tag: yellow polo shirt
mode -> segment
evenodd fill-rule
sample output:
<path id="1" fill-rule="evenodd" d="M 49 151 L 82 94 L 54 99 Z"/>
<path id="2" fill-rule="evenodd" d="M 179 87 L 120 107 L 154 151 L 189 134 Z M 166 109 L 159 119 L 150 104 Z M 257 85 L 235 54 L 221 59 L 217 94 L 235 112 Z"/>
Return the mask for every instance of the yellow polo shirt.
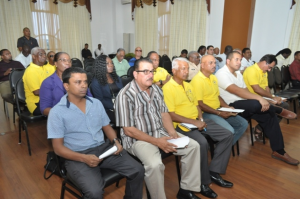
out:
<path id="1" fill-rule="evenodd" d="M 153 83 L 155 83 L 159 81 L 160 80 L 164 81 L 164 79 L 165 81 L 168 74 L 169 76 L 169 74 L 165 69 L 161 67 L 157 67 L 156 72 L 154 72 L 153 81 Z"/>
<path id="2" fill-rule="evenodd" d="M 39 96 L 34 95 L 33 92 L 34 91 L 40 89 L 40 87 L 43 81 L 47 78 L 50 71 L 48 69 L 46 70 L 45 71 L 44 66 L 42 67 L 35 64 L 31 62 L 29 66 L 26 69 L 23 76 L 24 88 L 25 92 L 26 102 L 28 108 L 31 113 L 33 113 L 37 106 L 34 104 L 39 102 Z"/>
<path id="3" fill-rule="evenodd" d="M 172 77 L 162 88 L 164 96 L 164 100 L 168 108 L 169 112 L 174 112 L 179 115 L 190 119 L 194 119 L 198 118 L 198 110 L 197 108 L 198 102 L 195 97 L 194 94 L 192 86 L 188 83 L 187 82 L 183 82 L 183 86 L 178 84 Z M 173 122 L 174 128 L 176 128 L 178 124 L 177 122 Z M 184 131 L 185 129 L 182 128 Z"/>
<path id="4" fill-rule="evenodd" d="M 52 65 L 48 62 L 47 64 L 43 66 L 43 69 L 45 73 L 46 78 L 53 74 L 56 70 L 56 66 L 54 65 Z"/>
<path id="5" fill-rule="evenodd" d="M 244 81 L 248 89 L 251 93 L 258 94 L 256 93 L 255 93 L 251 85 L 258 85 L 263 89 L 265 90 L 268 85 L 268 76 L 267 72 L 264 73 L 259 67 L 256 62 L 255 64 L 249 67 L 244 71 L 243 75 Z"/>
<path id="6" fill-rule="evenodd" d="M 200 70 L 193 78 L 190 83 L 192 86 L 195 92 L 195 94 L 197 101 L 202 100 L 204 104 L 214 109 L 216 109 L 220 107 L 219 94 L 218 82 L 216 76 L 212 74 L 208 77 L 204 76 L 204 75 Z"/>

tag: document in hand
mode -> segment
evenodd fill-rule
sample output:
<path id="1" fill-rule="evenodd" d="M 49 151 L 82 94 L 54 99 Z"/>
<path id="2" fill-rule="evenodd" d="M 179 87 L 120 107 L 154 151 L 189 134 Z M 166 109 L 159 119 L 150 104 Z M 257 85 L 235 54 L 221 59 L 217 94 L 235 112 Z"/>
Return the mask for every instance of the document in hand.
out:
<path id="1" fill-rule="evenodd" d="M 190 140 L 189 137 L 185 136 L 183 137 L 179 137 L 181 138 L 166 140 L 169 142 L 177 146 L 176 148 L 182 148 L 186 147 L 189 143 Z"/>
<path id="2" fill-rule="evenodd" d="M 99 159 L 102 159 L 111 155 L 117 151 L 117 147 L 115 146 L 114 146 L 99 156 Z"/>
<path id="3" fill-rule="evenodd" d="M 196 126 L 192 124 L 184 123 L 180 123 L 180 126 L 182 126 L 188 129 L 188 130 L 197 129 L 198 129 L 197 126 Z"/>
<path id="4" fill-rule="evenodd" d="M 276 100 L 270 99 L 272 98 L 264 97 L 263 98 L 270 101 L 276 102 Z M 282 102 L 283 101 L 287 100 L 287 98 L 281 97 Z"/>
<path id="5" fill-rule="evenodd" d="M 235 113 L 239 113 L 244 112 L 244 109 L 236 109 L 226 108 L 223 107 L 218 109 L 220 111 L 230 112 Z"/>

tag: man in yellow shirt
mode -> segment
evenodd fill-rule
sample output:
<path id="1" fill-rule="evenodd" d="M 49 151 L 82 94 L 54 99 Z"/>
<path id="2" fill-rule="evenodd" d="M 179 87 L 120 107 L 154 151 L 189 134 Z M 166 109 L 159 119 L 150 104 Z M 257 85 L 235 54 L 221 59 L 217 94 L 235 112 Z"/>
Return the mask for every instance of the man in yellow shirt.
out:
<path id="1" fill-rule="evenodd" d="M 203 116 L 204 119 L 210 119 L 214 121 L 218 124 L 232 132 L 234 136 L 233 140 L 233 144 L 235 144 L 237 140 L 241 137 L 247 128 L 248 123 L 245 119 L 238 115 L 231 112 L 219 111 L 218 108 L 222 107 L 235 109 L 231 107 L 220 97 L 217 78 L 213 74 L 215 70 L 216 64 L 215 58 L 211 55 L 204 55 L 201 60 L 201 71 L 194 77 L 190 83 L 194 89 L 196 98 L 198 102 L 199 107 L 204 111 Z"/>
<path id="2" fill-rule="evenodd" d="M 47 75 L 48 75 L 43 68 L 43 66 L 46 60 L 46 55 L 45 51 L 41 48 L 40 47 L 36 47 L 31 50 L 32 57 L 32 61 L 31 64 L 27 67 L 23 76 L 25 94 L 26 98 L 26 103 L 29 110 L 33 115 L 41 115 L 39 103 L 39 90 L 42 83 L 44 79 L 46 79 Z"/>
<path id="3" fill-rule="evenodd" d="M 45 72 L 45 75 L 48 77 L 53 74 L 56 70 L 56 67 L 54 63 L 54 57 L 55 53 L 53 51 L 49 51 L 51 52 L 48 52 L 47 56 L 47 60 L 48 60 L 47 64 L 44 65 L 43 68 Z"/>
<path id="4" fill-rule="evenodd" d="M 147 59 L 150 59 L 152 61 L 154 70 L 153 83 L 161 87 L 165 84 L 170 80 L 171 76 L 164 68 L 160 67 L 159 66 L 159 55 L 154 51 L 150 51 L 147 56 Z"/>
<path id="5" fill-rule="evenodd" d="M 172 68 L 173 76 L 168 83 L 165 84 L 163 88 L 164 100 L 167 106 L 176 131 L 190 137 L 198 142 L 200 146 L 201 160 L 200 162 L 201 166 L 201 194 L 210 198 L 216 198 L 217 194 L 209 187 L 211 180 L 220 186 L 225 187 L 233 187 L 232 183 L 222 179 L 222 177 L 218 174 L 225 174 L 230 155 L 233 136 L 231 132 L 209 119 L 204 121 L 202 117 L 202 112 L 194 95 L 192 86 L 184 80 L 187 79 L 189 71 L 188 61 L 184 58 L 177 58 L 172 61 Z M 206 140 L 202 133 L 210 136 L 213 140 L 217 141 L 213 159 L 212 158 L 210 166 L 208 166 L 208 160 L 207 156 L 208 152 L 208 145 Z M 179 125 L 179 123 L 185 123 L 192 124 L 196 127 L 191 130 L 185 128 Z"/>

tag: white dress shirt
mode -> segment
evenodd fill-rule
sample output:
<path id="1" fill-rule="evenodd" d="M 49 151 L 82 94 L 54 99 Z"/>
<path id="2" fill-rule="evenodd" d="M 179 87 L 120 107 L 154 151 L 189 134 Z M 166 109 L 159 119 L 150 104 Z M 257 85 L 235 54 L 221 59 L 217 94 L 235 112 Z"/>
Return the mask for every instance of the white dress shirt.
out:
<path id="1" fill-rule="evenodd" d="M 13 60 L 18 61 L 24 66 L 25 69 L 32 61 L 32 57 L 30 53 L 26 58 L 22 53 L 22 52 Z"/>
<path id="2" fill-rule="evenodd" d="M 244 57 L 243 56 L 241 63 L 240 71 L 243 70 L 245 70 L 245 68 L 253 65 L 255 63 L 253 61 L 249 59 L 249 61 Z"/>
<path id="3" fill-rule="evenodd" d="M 220 57 L 222 60 L 223 61 L 219 63 L 219 69 L 221 69 L 225 64 L 226 66 L 226 57 L 227 55 L 223 53 L 224 54 L 220 54 L 216 57 Z"/>

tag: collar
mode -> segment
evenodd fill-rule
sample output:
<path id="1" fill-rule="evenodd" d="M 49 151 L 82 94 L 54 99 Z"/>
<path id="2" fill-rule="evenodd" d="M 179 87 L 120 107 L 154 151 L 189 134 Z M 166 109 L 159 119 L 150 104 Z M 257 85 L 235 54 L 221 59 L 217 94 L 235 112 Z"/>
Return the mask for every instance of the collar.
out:
<path id="1" fill-rule="evenodd" d="M 30 66 L 38 68 L 41 68 L 43 66 L 39 66 L 35 64 L 32 62 L 31 61 Z"/>
<path id="2" fill-rule="evenodd" d="M 259 74 L 264 74 L 263 69 L 262 71 L 256 62 L 254 65 L 254 67 L 255 69 L 261 73 Z"/>
<path id="3" fill-rule="evenodd" d="M 69 108 L 70 108 L 70 103 L 68 99 L 68 94 L 65 95 L 66 103 L 66 107 Z M 94 102 L 86 95 L 85 98 L 92 103 Z"/>
<path id="4" fill-rule="evenodd" d="M 172 76 L 170 80 L 169 79 L 170 84 L 171 84 L 177 87 L 182 87 L 182 85 L 178 84 L 173 78 Z M 183 83 L 184 88 L 186 83 L 184 80 Z"/>
<path id="5" fill-rule="evenodd" d="M 133 80 L 130 85 L 130 89 L 131 88 L 138 93 L 144 92 L 146 91 L 142 91 L 139 86 L 135 80 Z M 152 89 L 152 85 L 149 87 L 150 93 L 151 94 L 153 87 Z"/>
<path id="6" fill-rule="evenodd" d="M 200 70 L 197 75 L 203 79 L 211 79 L 209 78 L 213 75 L 212 74 L 208 77 L 206 77 Z"/>

